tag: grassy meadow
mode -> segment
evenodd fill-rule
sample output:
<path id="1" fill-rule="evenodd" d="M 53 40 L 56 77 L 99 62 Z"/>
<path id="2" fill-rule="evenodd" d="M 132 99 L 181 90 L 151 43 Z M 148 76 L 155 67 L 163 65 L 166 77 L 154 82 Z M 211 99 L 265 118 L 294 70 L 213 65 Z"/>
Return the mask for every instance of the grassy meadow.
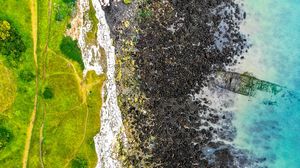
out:
<path id="1" fill-rule="evenodd" d="M 22 37 L 26 47 L 26 51 L 22 55 L 22 60 L 17 67 L 11 67 L 8 65 L 4 55 L 0 55 L 0 128 L 4 128 L 11 133 L 10 140 L 1 147 L 1 139 L 0 142 L 0 167 L 17 168 L 22 167 L 26 138 L 28 134 L 28 127 L 34 107 L 35 90 L 37 89 L 37 107 L 28 154 L 27 167 L 31 168 L 42 167 L 58 168 L 69 167 L 74 168 L 95 167 L 97 160 L 93 142 L 93 136 L 99 131 L 100 123 L 99 113 L 101 106 L 101 88 L 106 76 L 98 76 L 93 72 L 89 72 L 85 80 L 82 76 L 82 66 L 78 60 L 69 57 L 63 54 L 60 45 L 64 37 L 64 33 L 69 25 L 72 12 L 71 7 L 75 7 L 71 0 L 36 0 L 37 8 L 36 16 L 38 20 L 37 29 L 37 52 L 38 68 L 36 72 L 34 61 L 31 14 L 30 5 L 32 0 L 0 0 L 1 7 L 0 14 L 0 19 L 8 20 L 16 29 Z M 2 135 L 0 131 L 0 138 Z"/>

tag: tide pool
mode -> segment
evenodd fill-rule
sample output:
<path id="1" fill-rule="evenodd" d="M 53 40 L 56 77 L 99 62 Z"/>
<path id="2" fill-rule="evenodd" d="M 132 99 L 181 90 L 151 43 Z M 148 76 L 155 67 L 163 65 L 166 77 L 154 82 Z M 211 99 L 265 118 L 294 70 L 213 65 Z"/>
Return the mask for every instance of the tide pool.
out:
<path id="1" fill-rule="evenodd" d="M 300 168 L 300 102 L 296 97 L 300 98 L 298 91 L 300 86 L 300 0 L 245 0 L 243 7 L 247 14 L 247 18 L 241 30 L 246 34 L 249 34 L 249 40 L 252 45 L 249 50 L 249 52 L 244 54 L 246 58 L 235 68 L 239 72 L 251 72 L 255 77 L 285 86 L 287 90 L 275 96 L 268 95 L 261 93 L 252 98 L 241 96 L 236 96 L 235 111 L 236 115 L 234 123 L 237 129 L 237 136 L 234 143 L 240 148 L 246 149 L 255 156 L 265 160 L 261 165 L 272 168 Z"/>

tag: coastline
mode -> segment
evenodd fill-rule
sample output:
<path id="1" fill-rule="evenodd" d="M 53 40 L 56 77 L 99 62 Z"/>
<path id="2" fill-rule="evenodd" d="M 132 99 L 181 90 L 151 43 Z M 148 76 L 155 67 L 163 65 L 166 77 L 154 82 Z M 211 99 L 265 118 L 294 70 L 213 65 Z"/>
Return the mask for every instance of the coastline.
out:
<path id="1" fill-rule="evenodd" d="M 128 111 L 124 117 L 134 121 L 128 125 L 134 126 L 133 132 L 138 133 L 138 141 L 147 143 L 143 145 L 142 153 L 150 154 L 151 163 L 155 165 L 179 167 L 186 166 L 197 166 L 212 167 L 220 165 L 236 166 L 243 167 L 249 165 L 253 158 L 249 157 L 245 152 L 236 148 L 232 143 L 236 133 L 232 123 L 234 116 L 232 107 L 233 101 L 225 98 L 231 97 L 232 93 L 222 90 L 209 88 L 212 70 L 225 69 L 228 64 L 231 68 L 239 59 L 240 54 L 248 47 L 243 35 L 239 33 L 239 26 L 245 14 L 231 1 L 220 3 L 216 2 L 209 5 L 201 2 L 194 2 L 189 5 L 189 11 L 183 7 L 183 3 L 175 1 L 171 3 L 167 2 L 161 3 L 151 3 L 144 8 L 155 11 L 151 17 L 139 24 L 142 32 L 136 45 L 137 51 L 132 58 L 136 63 L 136 74 L 140 85 L 133 85 L 145 94 L 146 99 L 141 110 L 140 104 L 127 101 L 123 101 Z M 203 9 L 202 14 L 208 17 L 204 24 L 200 14 L 195 11 L 199 8 Z M 191 23 L 203 23 L 198 27 Z M 216 40 L 221 45 L 215 46 Z M 130 113 L 137 115 L 133 118 Z M 223 98 L 218 97 L 221 93 Z M 239 40 L 230 41 L 235 38 Z M 210 99 L 213 94 L 214 98 Z"/>
<path id="2" fill-rule="evenodd" d="M 209 16 L 213 23 L 208 23 L 202 27 L 207 34 L 200 33 L 199 27 L 185 28 L 191 24 L 191 19 L 202 20 L 200 16 L 189 15 L 181 4 L 164 2 L 156 2 L 148 4 L 147 8 L 154 11 L 161 11 L 153 14 L 152 18 L 144 18 L 145 22 L 138 22 L 130 20 L 133 25 L 137 25 L 142 33 L 138 34 L 138 40 L 128 51 L 124 52 L 124 48 L 128 47 L 126 43 L 117 42 L 117 57 L 118 69 L 128 63 L 121 61 L 125 58 L 124 53 L 129 55 L 135 63 L 129 65 L 137 68 L 128 74 L 122 74 L 121 79 L 117 81 L 117 88 L 120 93 L 118 103 L 121 109 L 125 125 L 125 131 L 129 139 L 129 149 L 121 149 L 116 156 L 123 162 L 115 165 L 128 164 L 140 164 L 144 162 L 151 165 L 180 166 L 206 166 L 211 167 L 219 165 L 234 165 L 239 167 L 252 166 L 261 161 L 253 156 L 250 152 L 239 147 L 239 143 L 236 139 L 237 133 L 236 117 L 243 114 L 242 107 L 247 107 L 247 103 L 251 98 L 235 94 L 212 85 L 211 79 L 215 70 L 224 70 L 242 73 L 247 72 L 254 73 L 256 77 L 264 79 L 271 80 L 271 76 L 265 77 L 267 73 L 273 72 L 269 68 L 257 69 L 258 63 L 262 68 L 265 61 L 259 48 L 251 48 L 247 54 L 249 39 L 246 34 L 254 34 L 259 32 L 260 28 L 254 29 L 255 20 L 244 23 L 246 14 L 244 9 L 228 0 L 224 3 L 216 4 L 212 7 L 207 7 L 205 3 L 197 2 L 189 8 L 194 10 L 197 6 L 205 9 L 203 14 Z M 116 30 L 125 23 L 119 19 L 117 24 L 108 19 L 108 25 L 112 27 L 112 38 L 127 38 L 128 34 L 122 34 L 122 30 Z M 123 10 L 124 14 L 125 7 L 104 7 L 109 19 L 116 18 L 116 14 L 110 11 Z M 125 77 L 135 78 L 137 83 L 130 86 L 126 85 Z M 139 88 L 136 92 L 128 94 L 128 90 L 136 90 L 132 88 Z M 136 153 L 144 153 L 147 157 L 146 159 Z M 128 69 L 120 69 L 121 73 L 128 72 Z M 107 146 L 106 151 L 114 152 Z M 181 35 L 186 35 L 185 39 L 180 39 Z M 174 156 L 167 155 L 171 150 Z M 130 32 L 135 30 L 126 30 L 126 25 L 124 31 Z M 199 33 L 195 38 L 193 33 Z M 96 141 L 100 141 L 98 134 Z M 99 155 L 100 147 L 97 147 Z M 202 42 L 203 38 L 208 40 Z M 190 42 L 185 40 L 190 38 Z M 200 152 L 200 156 L 195 155 Z M 240 59 L 243 55 L 244 59 Z"/>

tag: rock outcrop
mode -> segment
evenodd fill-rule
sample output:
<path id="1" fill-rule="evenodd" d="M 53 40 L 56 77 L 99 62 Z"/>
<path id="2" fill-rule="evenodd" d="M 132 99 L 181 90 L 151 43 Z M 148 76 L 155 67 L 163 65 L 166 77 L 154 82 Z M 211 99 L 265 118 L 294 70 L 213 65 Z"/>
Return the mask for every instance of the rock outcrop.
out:
<path id="1" fill-rule="evenodd" d="M 213 83 L 217 86 L 230 91 L 247 96 L 255 96 L 255 94 L 259 91 L 270 93 L 274 95 L 278 94 L 278 93 L 284 89 L 284 87 L 270 82 L 258 79 L 251 75 L 246 73 L 242 74 L 241 74 L 234 72 L 219 71 L 214 74 L 214 78 Z"/>

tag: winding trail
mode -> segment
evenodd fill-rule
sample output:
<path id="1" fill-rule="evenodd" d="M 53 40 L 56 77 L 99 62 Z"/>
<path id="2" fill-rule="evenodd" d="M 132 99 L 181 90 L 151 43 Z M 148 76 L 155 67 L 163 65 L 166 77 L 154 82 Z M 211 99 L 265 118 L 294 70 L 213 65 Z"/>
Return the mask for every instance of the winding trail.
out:
<path id="1" fill-rule="evenodd" d="M 25 145 L 22 162 L 22 167 L 25 168 L 27 167 L 28 158 L 30 147 L 31 142 L 32 132 L 34 125 L 36 117 L 37 108 L 38 94 L 38 71 L 37 52 L 37 25 L 37 4 L 36 0 L 31 0 L 30 8 L 31 10 L 31 21 L 32 29 L 33 49 L 33 53 L 35 66 L 36 76 L 35 83 L 36 81 L 35 91 L 34 106 L 30 120 L 30 122 L 27 128 L 27 132 Z"/>
<path id="2" fill-rule="evenodd" d="M 92 83 L 88 84 L 84 83 L 82 78 L 81 78 L 74 65 L 71 61 L 62 56 L 58 54 L 54 51 L 49 48 L 48 51 L 49 51 L 63 59 L 73 70 L 75 72 L 70 75 L 74 75 L 75 79 L 76 79 L 79 90 L 79 93 L 82 99 L 82 104 L 80 105 L 84 105 L 86 109 L 86 113 L 84 125 L 83 136 L 78 147 L 73 153 L 71 157 L 67 160 L 63 167 L 65 168 L 69 166 L 72 160 L 76 155 L 79 151 L 81 147 L 86 139 L 87 125 L 89 117 L 89 112 L 87 98 L 87 91 L 95 85 L 100 83 L 101 81 L 99 79 Z M 65 75 L 64 73 L 63 75 Z"/>
<path id="3" fill-rule="evenodd" d="M 43 55 L 42 53 L 43 61 L 43 73 L 42 77 L 43 81 L 43 86 L 46 80 L 46 71 L 47 67 L 46 67 L 48 56 L 48 49 L 49 39 L 51 31 L 51 25 L 52 7 L 52 0 L 48 0 L 48 31 L 46 44 L 44 48 Z M 42 102 L 43 106 L 43 112 L 42 123 L 40 127 L 39 136 L 39 157 L 41 168 L 44 168 L 43 150 L 44 134 L 44 129 L 46 113 L 47 113 L 46 111 L 47 103 L 44 101 Z"/>

